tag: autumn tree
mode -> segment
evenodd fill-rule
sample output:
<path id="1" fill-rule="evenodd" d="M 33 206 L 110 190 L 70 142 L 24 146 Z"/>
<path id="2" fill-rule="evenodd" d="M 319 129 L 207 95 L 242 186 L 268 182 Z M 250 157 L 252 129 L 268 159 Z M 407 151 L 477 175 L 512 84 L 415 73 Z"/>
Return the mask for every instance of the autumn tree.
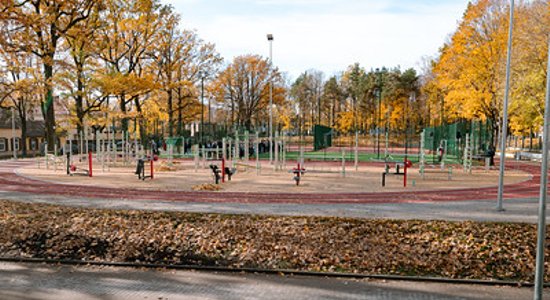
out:
<path id="1" fill-rule="evenodd" d="M 128 131 L 129 117 L 139 118 L 143 112 L 143 101 L 151 97 L 145 96 L 159 87 L 151 70 L 153 61 L 150 55 L 159 34 L 163 21 L 171 12 L 170 8 L 162 5 L 156 0 L 119 1 L 115 0 L 108 0 L 106 4 L 106 8 L 100 17 L 104 23 L 99 29 L 98 44 L 100 50 L 98 56 L 106 64 L 100 81 L 101 88 L 104 94 L 115 96 L 118 100 L 118 117 L 121 121 L 123 133 Z M 128 114 L 133 109 L 133 115 Z"/>
<path id="2" fill-rule="evenodd" d="M 205 43 L 194 31 L 186 30 L 178 30 L 180 16 L 172 12 L 163 21 L 159 34 L 159 38 L 151 53 L 154 60 L 154 69 L 162 90 L 166 99 L 166 108 L 168 116 L 168 127 L 169 135 L 173 137 L 176 118 L 178 123 L 177 130 L 178 135 L 182 135 L 184 118 L 194 116 L 198 110 L 197 91 L 196 86 L 201 79 L 201 75 L 208 77 L 213 77 L 221 60 L 220 56 L 216 52 L 213 44 Z"/>
<path id="3" fill-rule="evenodd" d="M 443 92 L 445 116 L 449 121 L 460 117 L 486 119 L 490 120 L 497 132 L 501 115 L 505 67 L 506 63 L 506 49 L 508 26 L 509 6 L 507 1 L 501 0 L 480 0 L 469 4 L 460 25 L 449 41 L 441 50 L 441 54 L 434 67 L 435 80 L 439 90 Z"/>
<path id="4" fill-rule="evenodd" d="M 21 142 L 20 144 L 23 157 L 27 155 L 27 124 L 34 110 L 39 106 L 42 87 L 40 80 L 41 76 L 37 72 L 38 68 L 36 68 L 37 63 L 32 55 L 24 53 L 15 53 L 4 51 L 0 48 L 0 60 L 6 64 L 1 67 L 0 73 L 2 80 L 0 80 L 0 108 L 12 107 L 17 117 L 20 121 L 21 135 Z"/>
<path id="5" fill-rule="evenodd" d="M 424 57 L 421 73 L 419 77 L 420 93 L 417 98 L 422 105 L 420 107 L 420 115 L 423 117 L 420 124 L 426 126 L 433 126 L 444 123 L 443 118 L 444 107 L 443 106 L 444 102 L 439 99 L 443 99 L 443 92 L 435 77 L 433 70 L 436 64 L 436 59 L 429 57 Z"/>
<path id="6" fill-rule="evenodd" d="M 321 71 L 315 70 L 310 70 L 301 74 L 292 84 L 290 90 L 290 95 L 295 103 L 297 108 L 297 116 L 296 120 L 298 129 L 301 134 L 306 128 L 311 129 L 316 124 L 320 124 L 321 120 L 323 104 L 322 103 L 323 97 L 324 75 Z"/>
<path id="7" fill-rule="evenodd" d="M 282 77 L 278 71 L 270 65 L 269 61 L 257 55 L 244 55 L 234 58 L 233 62 L 224 69 L 214 81 L 212 85 L 212 89 L 215 97 L 219 103 L 223 104 L 224 109 L 228 112 L 229 119 L 229 123 L 249 129 L 258 128 L 261 124 L 265 124 L 269 117 L 269 84 L 273 81 L 273 104 L 278 105 L 284 105 L 286 92 Z"/>
<path id="8" fill-rule="evenodd" d="M 389 118 L 390 126 L 403 132 L 416 123 L 420 121 L 419 115 L 415 113 L 419 107 L 415 97 L 419 94 L 418 77 L 414 69 L 410 68 L 402 72 L 398 69 L 391 70 L 385 87 L 389 104 L 392 108 Z"/>
<path id="9" fill-rule="evenodd" d="M 2 33 L 0 37 L 0 45 L 9 51 L 14 52 L 22 51 L 28 54 L 33 54 L 39 58 L 41 62 L 45 86 L 45 96 L 41 103 L 42 111 L 45 120 L 46 136 L 49 149 L 53 150 L 55 140 L 55 119 L 53 95 L 54 88 L 53 83 L 57 52 L 60 44 L 69 30 L 84 20 L 95 10 L 100 9 L 100 2 L 93 0 L 67 0 L 63 1 L 49 0 L 35 0 L 17 1 L 0 1 L 0 19 L 2 23 Z"/>
<path id="10" fill-rule="evenodd" d="M 323 105 L 323 110 L 325 113 L 325 117 L 328 121 L 327 123 L 329 127 L 334 127 L 336 123 L 336 118 L 337 114 L 341 113 L 345 108 L 345 101 L 344 92 L 338 79 L 336 76 L 332 76 L 328 81 L 326 81 L 323 87 L 322 101 Z"/>
<path id="11" fill-rule="evenodd" d="M 550 30 L 550 9 L 548 1 L 533 1 L 531 2 L 521 2 L 516 9 L 516 19 L 514 27 L 514 44 L 512 68 L 512 100 L 510 106 L 510 125 L 512 132 L 527 135 L 543 125 L 544 105 L 546 86 L 546 64 L 548 60 L 547 41 Z"/>
<path id="12" fill-rule="evenodd" d="M 342 84 L 348 100 L 348 108 L 351 113 L 352 121 L 351 121 L 353 131 L 357 131 L 359 122 L 358 117 L 360 113 L 360 105 L 366 110 L 368 105 L 366 97 L 367 95 L 367 75 L 364 69 L 357 63 L 356 63 L 348 67 L 348 68 L 342 77 Z M 344 122 L 340 121 L 341 124 L 346 124 L 351 122 Z M 343 117 L 348 115 L 340 115 Z"/>
<path id="13" fill-rule="evenodd" d="M 74 120 L 70 123 L 75 123 L 78 135 L 83 134 L 85 122 L 85 118 L 96 112 L 101 111 L 106 100 L 107 96 L 98 89 L 97 79 L 101 70 L 99 62 L 96 55 L 100 49 L 97 47 L 98 29 L 102 24 L 99 19 L 100 11 L 93 11 L 89 17 L 69 30 L 66 35 L 64 46 L 67 54 L 65 62 L 60 69 L 60 80 L 61 86 L 64 92 L 63 96 L 66 96 L 73 100 L 72 104 L 68 105 L 74 113 Z M 86 123 L 96 128 L 103 128 L 105 125 L 105 119 L 101 123 L 96 117 Z"/>

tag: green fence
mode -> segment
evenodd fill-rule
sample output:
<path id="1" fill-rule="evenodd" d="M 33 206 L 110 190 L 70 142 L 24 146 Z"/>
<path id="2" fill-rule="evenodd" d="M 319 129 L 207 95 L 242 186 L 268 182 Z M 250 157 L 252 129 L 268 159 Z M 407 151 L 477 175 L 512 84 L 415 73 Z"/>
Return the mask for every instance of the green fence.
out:
<path id="1" fill-rule="evenodd" d="M 332 138 L 333 132 L 332 128 L 320 125 L 314 125 L 314 150 L 317 151 L 332 146 Z"/>
<path id="2" fill-rule="evenodd" d="M 487 149 L 487 147 L 493 143 L 493 127 L 491 121 L 485 121 L 473 120 L 471 121 L 462 121 L 451 124 L 425 128 L 425 135 L 424 137 L 425 149 L 430 150 L 435 152 L 440 145 L 442 145 L 442 141 L 446 141 L 447 145 L 447 154 L 456 156 L 459 160 L 462 156 L 465 143 L 466 135 L 472 134 L 471 147 L 473 155 L 484 155 Z"/>

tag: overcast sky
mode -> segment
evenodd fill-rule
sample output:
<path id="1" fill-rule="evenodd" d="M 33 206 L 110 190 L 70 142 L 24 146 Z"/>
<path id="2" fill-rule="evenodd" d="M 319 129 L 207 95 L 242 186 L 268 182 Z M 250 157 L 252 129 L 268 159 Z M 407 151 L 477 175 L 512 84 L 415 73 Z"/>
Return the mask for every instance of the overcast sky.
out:
<path id="1" fill-rule="evenodd" d="M 328 76 L 341 72 L 351 64 L 358 62 L 368 70 L 382 66 L 420 69 L 422 57 L 436 55 L 439 49 L 455 29 L 469 1 L 462 0 L 277 0 L 163 0 L 163 3 L 172 4 L 182 17 L 182 26 L 187 29 L 195 29 L 201 38 L 216 45 L 217 50 L 224 58 L 226 64 L 236 56 L 244 54 L 257 54 L 268 57 L 270 48 L 265 34 L 270 33 L 274 34 L 273 49 L 273 63 L 292 78 L 309 69 L 317 69 L 323 71 Z"/>

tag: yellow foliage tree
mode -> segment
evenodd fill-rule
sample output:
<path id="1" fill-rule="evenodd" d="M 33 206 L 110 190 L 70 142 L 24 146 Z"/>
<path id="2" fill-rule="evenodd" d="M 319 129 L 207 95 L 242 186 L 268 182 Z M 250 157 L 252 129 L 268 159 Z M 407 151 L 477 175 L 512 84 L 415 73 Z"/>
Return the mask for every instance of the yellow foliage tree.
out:
<path id="1" fill-rule="evenodd" d="M 273 103 L 278 106 L 285 104 L 286 98 L 286 90 L 283 84 L 283 80 L 278 70 L 272 67 L 268 60 L 256 55 L 245 55 L 236 57 L 231 64 L 224 69 L 214 81 L 211 89 L 216 100 L 223 105 L 224 109 L 228 111 L 229 123 L 251 129 L 254 124 L 257 128 L 263 123 L 265 124 L 269 117 L 270 83 L 273 83 L 273 91 L 272 95 Z"/>

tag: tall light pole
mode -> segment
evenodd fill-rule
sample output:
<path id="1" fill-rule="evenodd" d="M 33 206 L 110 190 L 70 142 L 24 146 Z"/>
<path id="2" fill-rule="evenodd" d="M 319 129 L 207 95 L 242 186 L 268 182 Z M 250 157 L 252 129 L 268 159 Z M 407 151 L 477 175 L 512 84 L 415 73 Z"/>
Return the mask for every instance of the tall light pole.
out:
<path id="1" fill-rule="evenodd" d="M 377 88 L 378 108 L 378 120 L 376 129 L 377 133 L 377 159 L 380 159 L 380 132 L 381 112 L 381 76 L 380 69 L 376 67 L 375 71 L 377 76 Z"/>
<path id="2" fill-rule="evenodd" d="M 208 104 L 208 123 L 210 127 L 212 127 L 211 118 L 211 98 L 209 95 Z"/>
<path id="3" fill-rule="evenodd" d="M 12 120 L 12 141 L 13 159 L 17 159 L 17 151 L 15 146 L 16 144 L 16 139 L 15 120 L 15 107 L 12 106 L 11 108 Z"/>
<path id="4" fill-rule="evenodd" d="M 273 87 L 272 70 L 273 64 L 272 55 L 272 51 L 273 35 L 271 34 L 267 34 L 267 39 L 269 43 L 269 47 L 270 67 L 270 84 L 269 107 L 269 160 L 271 164 L 273 160 L 273 149 L 272 145 L 273 141 L 273 100 Z"/>
<path id="5" fill-rule="evenodd" d="M 204 76 L 205 76 L 204 72 L 200 71 L 199 74 L 199 75 L 201 79 L 201 126 L 199 131 L 200 133 L 200 140 L 201 144 L 205 141 L 203 140 L 204 136 L 203 132 L 204 128 Z"/>
<path id="6" fill-rule="evenodd" d="M 510 85 L 510 67 L 511 63 L 512 41 L 513 26 L 514 8 L 514 1 L 512 0 L 510 2 L 510 17 L 509 24 L 508 45 L 507 54 L 506 77 L 505 91 L 503 107 L 503 117 L 501 125 L 501 138 L 499 174 L 499 179 L 497 201 L 497 205 L 496 209 L 499 211 L 503 211 L 503 191 L 504 179 L 505 157 L 506 144 L 507 134 L 508 112 L 509 93 Z"/>
<path id="7" fill-rule="evenodd" d="M 541 177 L 539 201 L 539 211 L 537 231 L 536 265 L 535 270 L 535 279 L 534 300 L 542 300 L 544 283 L 544 266 L 546 227 L 546 206 L 548 185 L 547 187 L 548 179 L 547 173 L 548 171 L 548 153 L 550 149 L 550 66 L 550 56 L 549 54 L 547 65 L 546 100 L 545 101 L 544 125 L 543 138 L 543 145 L 541 171 Z M 548 52 L 550 55 L 550 38 L 547 45 L 549 45 Z"/>

